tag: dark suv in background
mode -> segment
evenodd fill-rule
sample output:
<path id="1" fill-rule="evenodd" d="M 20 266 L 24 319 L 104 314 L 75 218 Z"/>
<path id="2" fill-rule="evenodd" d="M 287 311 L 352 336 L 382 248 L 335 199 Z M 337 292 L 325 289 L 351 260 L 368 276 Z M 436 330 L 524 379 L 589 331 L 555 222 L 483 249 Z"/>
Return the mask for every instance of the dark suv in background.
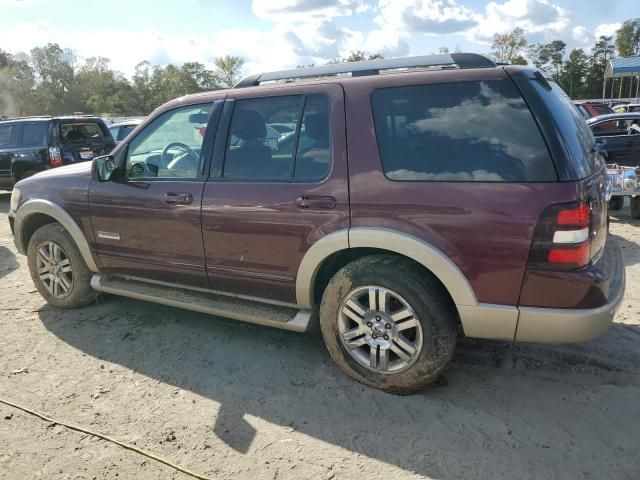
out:
<path id="1" fill-rule="evenodd" d="M 234 89 L 187 96 L 162 105 L 109 155 L 95 161 L 38 174 L 15 185 L 9 217 L 18 250 L 27 256 L 32 278 L 41 295 L 54 307 L 69 308 L 90 304 L 100 291 L 302 332 L 317 318 L 331 356 L 348 375 L 370 386 L 397 393 L 411 393 L 436 380 L 451 359 L 459 332 L 471 337 L 511 341 L 553 343 L 588 341 L 609 326 L 624 294 L 624 268 L 620 251 L 607 232 L 608 179 L 599 145 L 566 94 L 537 71 L 526 67 L 498 66 L 482 56 L 453 54 L 332 65 L 261 74 L 246 78 Z M 282 124 L 295 127 L 285 136 L 269 136 L 269 131 Z"/>
<path id="2" fill-rule="evenodd" d="M 11 189 L 16 182 L 33 174 L 46 169 L 93 159 L 94 157 L 108 153 L 113 149 L 115 143 L 106 126 L 100 118 L 89 116 L 70 116 L 68 117 L 40 117 L 20 118 L 0 121 L 0 188 Z"/>

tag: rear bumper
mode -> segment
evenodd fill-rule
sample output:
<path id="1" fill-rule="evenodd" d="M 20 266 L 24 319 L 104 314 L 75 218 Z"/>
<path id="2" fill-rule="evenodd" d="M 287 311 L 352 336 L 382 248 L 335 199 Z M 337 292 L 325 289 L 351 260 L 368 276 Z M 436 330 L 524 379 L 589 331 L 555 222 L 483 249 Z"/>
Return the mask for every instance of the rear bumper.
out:
<path id="1" fill-rule="evenodd" d="M 623 299 L 625 287 L 625 269 L 620 248 L 614 239 L 609 237 L 602 257 L 596 266 L 608 280 L 608 294 L 605 304 L 596 308 L 580 309 L 567 309 L 553 308 L 519 307 L 519 315 L 515 340 L 521 342 L 532 342 L 552 344 L 573 343 L 588 341 L 602 334 L 612 322 L 615 314 Z"/>

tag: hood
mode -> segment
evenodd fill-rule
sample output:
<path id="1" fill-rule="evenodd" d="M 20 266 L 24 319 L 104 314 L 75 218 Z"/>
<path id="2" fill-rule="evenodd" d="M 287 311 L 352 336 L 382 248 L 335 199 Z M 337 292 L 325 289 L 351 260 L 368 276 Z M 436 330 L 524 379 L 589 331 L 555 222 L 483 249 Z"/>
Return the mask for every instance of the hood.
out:
<path id="1" fill-rule="evenodd" d="M 62 167 L 51 168 L 38 173 L 17 183 L 37 181 L 43 179 L 52 179 L 58 177 L 91 177 L 91 172 L 93 168 L 93 162 L 81 162 L 70 165 L 66 165 Z"/>
<path id="2" fill-rule="evenodd" d="M 50 201 L 64 207 L 66 205 L 87 205 L 89 187 L 91 182 L 93 162 L 83 162 L 76 164 L 54 168 L 41 172 L 18 182 L 15 186 L 21 191 L 20 204 L 31 199 L 41 199 Z"/>

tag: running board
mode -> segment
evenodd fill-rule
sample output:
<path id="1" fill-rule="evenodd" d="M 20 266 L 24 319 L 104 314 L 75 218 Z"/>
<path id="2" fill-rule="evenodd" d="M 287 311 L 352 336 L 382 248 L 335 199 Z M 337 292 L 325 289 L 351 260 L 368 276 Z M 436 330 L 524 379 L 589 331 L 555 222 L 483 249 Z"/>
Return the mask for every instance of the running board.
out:
<path id="1" fill-rule="evenodd" d="M 304 332 L 309 325 L 312 315 L 312 311 L 286 306 L 275 305 L 217 293 L 211 293 L 204 290 L 193 290 L 182 287 L 153 283 L 131 278 L 99 274 L 94 274 L 91 280 L 91 287 L 98 291 L 131 298 L 199 312 L 266 326 L 299 332 Z"/>

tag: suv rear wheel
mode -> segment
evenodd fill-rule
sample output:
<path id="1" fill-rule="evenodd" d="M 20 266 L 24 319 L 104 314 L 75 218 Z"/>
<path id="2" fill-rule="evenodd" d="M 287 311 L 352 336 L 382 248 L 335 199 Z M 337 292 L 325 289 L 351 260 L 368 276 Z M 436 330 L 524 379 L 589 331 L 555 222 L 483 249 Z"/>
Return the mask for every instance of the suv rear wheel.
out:
<path id="1" fill-rule="evenodd" d="M 30 239 L 27 252 L 29 270 L 33 281 L 41 296 L 52 306 L 65 309 L 80 307 L 88 304 L 96 298 L 97 292 L 91 288 L 90 283 L 92 275 L 71 236 L 60 224 L 52 223 L 39 228 Z"/>
<path id="2" fill-rule="evenodd" d="M 635 219 L 640 219 L 640 196 L 635 196 L 637 197 L 630 197 L 630 209 L 631 217 Z"/>
<path id="3" fill-rule="evenodd" d="M 623 208 L 624 202 L 624 196 L 613 196 L 609 201 L 609 209 L 614 210 L 619 210 Z"/>
<path id="4" fill-rule="evenodd" d="M 332 278 L 323 295 L 320 309 L 321 331 L 330 354 L 344 372 L 361 383 L 396 394 L 411 394 L 437 380 L 450 361 L 453 354 L 457 337 L 458 321 L 454 308 L 442 287 L 435 279 L 419 271 L 411 262 L 394 256 L 378 255 L 361 258 L 347 265 Z"/>

